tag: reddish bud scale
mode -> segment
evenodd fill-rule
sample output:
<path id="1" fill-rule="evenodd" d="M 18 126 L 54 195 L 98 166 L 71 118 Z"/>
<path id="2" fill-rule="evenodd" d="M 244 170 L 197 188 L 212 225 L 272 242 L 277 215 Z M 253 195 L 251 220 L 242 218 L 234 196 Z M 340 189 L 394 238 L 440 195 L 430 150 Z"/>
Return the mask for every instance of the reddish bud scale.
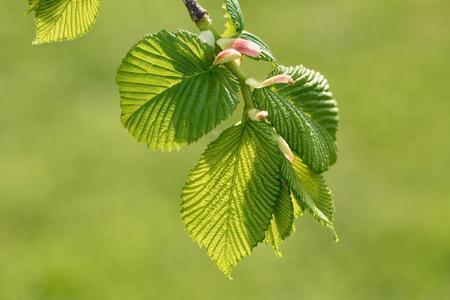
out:
<path id="1" fill-rule="evenodd" d="M 247 56 L 255 58 L 260 56 L 262 52 L 261 48 L 255 43 L 254 42 L 239 38 L 238 38 L 231 42 L 230 47 L 235 49 L 239 51 L 241 53 Z"/>
<path id="2" fill-rule="evenodd" d="M 272 77 L 262 82 L 260 82 L 253 78 L 249 78 L 246 80 L 246 84 L 253 88 L 259 89 L 271 86 L 275 84 L 287 84 L 291 85 L 295 83 L 292 77 L 288 75 L 284 74 L 280 74 Z"/>
<path id="3" fill-rule="evenodd" d="M 215 62 L 214 60 L 214 65 L 223 64 L 227 63 L 228 62 L 237 60 L 241 58 L 241 53 L 235 49 L 231 48 L 230 48 L 220 52 L 216 57 Z"/>
<path id="4" fill-rule="evenodd" d="M 291 85 L 294 84 L 294 80 L 293 79 L 290 75 L 284 74 L 281 74 L 274 76 L 266 80 L 261 84 L 264 86 L 270 86 L 276 84 L 287 84 Z"/>

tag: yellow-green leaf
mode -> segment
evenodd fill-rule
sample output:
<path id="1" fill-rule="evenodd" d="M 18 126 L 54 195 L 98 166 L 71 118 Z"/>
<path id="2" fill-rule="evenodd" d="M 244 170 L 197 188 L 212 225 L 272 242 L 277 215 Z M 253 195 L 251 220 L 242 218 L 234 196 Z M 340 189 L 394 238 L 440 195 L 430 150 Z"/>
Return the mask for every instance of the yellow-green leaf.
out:
<path id="1" fill-rule="evenodd" d="M 280 193 L 276 202 L 272 219 L 269 227 L 266 233 L 265 243 L 272 246 L 277 256 L 282 257 L 281 253 L 280 246 L 282 242 L 294 232 L 294 225 L 293 225 L 295 213 L 294 212 L 294 202 L 291 196 L 291 193 L 286 183 L 283 182 L 280 189 Z"/>
<path id="2" fill-rule="evenodd" d="M 336 242 L 338 238 L 334 228 L 334 207 L 333 196 L 322 175 L 316 173 L 309 169 L 307 165 L 303 163 L 300 157 L 295 156 L 294 161 L 291 165 L 290 161 L 284 160 L 282 166 L 282 174 L 294 196 L 301 208 L 310 212 L 312 216 L 322 224 L 328 227 L 333 231 Z"/>
<path id="3" fill-rule="evenodd" d="M 75 39 L 87 33 L 95 23 L 100 4 L 100 0 L 29 0 L 29 7 L 28 12 L 35 11 L 36 37 L 33 43 L 40 44 Z"/>
<path id="4" fill-rule="evenodd" d="M 243 31 L 245 26 L 245 22 L 243 16 L 240 5 L 238 0 L 225 0 L 223 7 L 225 10 L 225 17 L 226 21 L 225 26 L 225 31 L 223 34 L 224 37 L 233 37 L 239 35 Z"/>
<path id="5" fill-rule="evenodd" d="M 268 124 L 247 120 L 244 125 L 237 125 L 227 130 L 215 141 L 210 145 L 190 174 L 186 185 L 183 190 L 182 217 L 188 232 L 192 238 L 199 246 L 207 249 L 208 254 L 215 263 L 226 275 L 230 276 L 232 269 L 242 258 L 251 254 L 252 250 L 258 243 L 263 241 L 274 212 L 274 207 L 280 194 L 281 178 L 280 170 L 282 157 L 276 142 L 273 137 L 273 130 Z"/>

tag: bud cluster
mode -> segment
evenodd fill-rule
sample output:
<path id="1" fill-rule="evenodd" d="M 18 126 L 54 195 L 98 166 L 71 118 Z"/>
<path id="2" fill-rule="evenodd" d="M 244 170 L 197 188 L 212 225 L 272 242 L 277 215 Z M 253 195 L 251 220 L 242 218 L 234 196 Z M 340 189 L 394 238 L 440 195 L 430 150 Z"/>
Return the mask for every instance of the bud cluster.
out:
<path id="1" fill-rule="evenodd" d="M 239 66 L 242 63 L 243 55 L 246 56 L 256 58 L 260 56 L 262 52 L 261 48 L 255 43 L 251 41 L 240 38 L 221 38 L 216 42 L 223 50 L 217 55 L 213 65 L 224 64 L 233 61 Z M 290 76 L 286 74 L 280 74 L 272 77 L 261 82 L 253 78 L 248 78 L 245 83 L 252 88 L 258 89 L 270 86 L 276 84 L 288 84 L 290 85 L 294 84 L 294 79 Z M 206 38 L 206 34 L 202 32 L 203 36 L 203 40 L 209 43 L 211 40 Z"/>

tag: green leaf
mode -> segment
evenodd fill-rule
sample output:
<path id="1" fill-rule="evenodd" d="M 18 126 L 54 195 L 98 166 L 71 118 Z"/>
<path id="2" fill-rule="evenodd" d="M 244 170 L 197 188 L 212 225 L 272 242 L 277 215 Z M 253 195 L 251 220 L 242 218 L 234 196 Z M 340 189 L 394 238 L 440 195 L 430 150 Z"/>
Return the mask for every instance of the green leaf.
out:
<path id="1" fill-rule="evenodd" d="M 118 71 L 117 82 L 120 91 L 122 112 L 121 121 L 138 142 L 147 144 L 150 149 L 168 151 L 179 149 L 185 145 L 194 142 L 217 126 L 220 122 L 228 118 L 234 111 L 239 100 L 238 92 L 239 86 L 237 79 L 223 66 L 213 66 L 215 52 L 211 46 L 201 41 L 198 36 L 185 31 L 180 31 L 173 33 L 163 31 L 145 37 L 132 48 L 123 61 Z"/>
<path id="2" fill-rule="evenodd" d="M 294 232 L 294 203 L 291 197 L 291 193 L 285 182 L 283 182 L 280 191 L 275 207 L 272 220 L 268 230 L 267 229 L 265 243 L 273 247 L 276 255 L 281 257 L 280 245 L 284 240 Z"/>
<path id="3" fill-rule="evenodd" d="M 288 99 L 314 120 L 320 125 L 327 130 L 331 137 L 335 140 L 339 122 L 338 110 L 337 103 L 332 94 L 327 80 L 319 73 L 301 66 L 289 67 L 279 66 L 271 75 L 288 74 L 295 80 L 294 86 L 285 86 L 279 85 L 272 88 L 279 94 Z"/>
<path id="4" fill-rule="evenodd" d="M 40 1 L 41 0 L 29 0 L 29 5 L 27 9 L 26 14 L 27 15 L 33 11 L 34 10 L 35 10 L 38 5 Z"/>
<path id="5" fill-rule="evenodd" d="M 260 56 L 253 59 L 260 60 L 273 62 L 277 61 L 276 60 L 271 51 L 269 46 L 259 37 L 255 35 L 252 33 L 245 31 L 243 31 L 240 37 L 241 38 L 250 41 L 254 42 L 256 44 L 261 48 L 262 52 Z"/>
<path id="6" fill-rule="evenodd" d="M 303 211 L 302 207 L 301 207 L 299 202 L 295 200 L 296 201 L 293 201 L 294 216 L 295 218 L 299 218 L 303 215 Z M 291 197 L 293 197 L 292 192 L 291 193 Z"/>
<path id="7" fill-rule="evenodd" d="M 286 160 L 283 161 L 282 168 L 282 174 L 294 196 L 303 210 L 308 210 L 315 219 L 332 230 L 336 241 L 339 240 L 334 229 L 334 209 L 333 196 L 330 190 L 327 186 L 323 176 L 312 171 L 302 162 L 301 158 L 296 156 L 293 164 Z"/>
<path id="8" fill-rule="evenodd" d="M 277 201 L 280 191 L 281 181 L 280 166 L 282 159 L 278 146 L 273 137 L 273 130 L 267 123 L 246 120 L 245 124 L 239 124 L 225 131 L 217 140 L 210 144 L 195 168 L 191 171 L 186 185 L 183 190 L 182 217 L 188 232 L 192 238 L 199 246 L 207 249 L 208 254 L 222 272 L 229 276 L 233 267 L 244 257 L 250 255 L 253 249 L 258 243 L 263 241 L 274 211 L 274 206 Z"/>
<path id="9" fill-rule="evenodd" d="M 332 222 L 334 222 L 334 215 L 335 209 L 333 201 L 333 196 L 324 179 L 322 175 L 313 172 L 303 163 L 299 157 L 296 157 L 293 164 L 294 170 L 296 171 L 306 193 L 314 203 L 319 210 Z"/>
<path id="10" fill-rule="evenodd" d="M 223 7 L 226 11 L 225 16 L 226 20 L 225 27 L 225 31 L 223 34 L 224 37 L 233 37 L 238 35 L 244 30 L 245 24 L 243 16 L 240 5 L 238 0 L 225 0 Z"/>
<path id="11" fill-rule="evenodd" d="M 328 169 L 336 160 L 336 147 L 333 139 L 324 127 L 311 118 L 309 114 L 305 112 L 275 87 L 267 87 L 269 88 L 257 89 L 254 90 L 254 97 L 256 104 L 259 109 L 268 111 L 269 115 L 268 119 L 272 124 L 280 135 L 286 140 L 294 152 L 300 155 L 303 161 L 316 172 L 320 173 Z M 296 83 L 292 88 L 299 86 Z"/>
<path id="12" fill-rule="evenodd" d="M 94 24 L 97 16 L 100 4 L 100 0 L 29 0 L 29 7 L 28 12 L 35 11 L 36 37 L 34 44 L 40 44 L 75 39 L 83 35 L 89 31 Z"/>

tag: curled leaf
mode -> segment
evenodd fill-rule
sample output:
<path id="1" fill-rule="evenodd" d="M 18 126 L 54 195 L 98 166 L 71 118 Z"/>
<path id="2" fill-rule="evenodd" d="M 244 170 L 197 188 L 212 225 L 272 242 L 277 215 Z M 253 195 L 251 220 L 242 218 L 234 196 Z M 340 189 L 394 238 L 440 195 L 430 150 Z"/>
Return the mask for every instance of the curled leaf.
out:
<path id="1" fill-rule="evenodd" d="M 225 10 L 225 14 L 224 16 L 226 20 L 225 25 L 225 31 L 222 36 L 229 37 L 233 37 L 238 35 L 244 30 L 245 24 L 243 16 L 240 5 L 238 0 L 225 0 L 223 7 Z"/>

